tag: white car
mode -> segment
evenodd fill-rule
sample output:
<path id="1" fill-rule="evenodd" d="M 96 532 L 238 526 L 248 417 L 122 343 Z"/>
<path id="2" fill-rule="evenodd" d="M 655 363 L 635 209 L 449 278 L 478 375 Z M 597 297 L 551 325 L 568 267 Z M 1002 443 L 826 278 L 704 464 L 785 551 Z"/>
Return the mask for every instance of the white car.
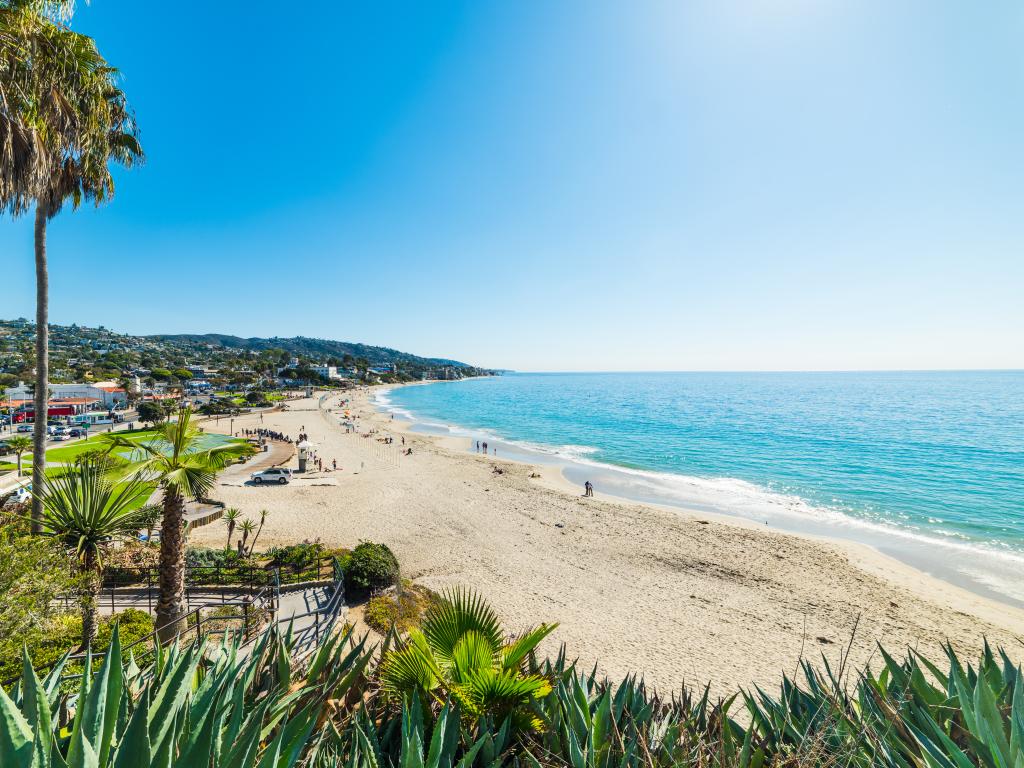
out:
<path id="1" fill-rule="evenodd" d="M 252 482 L 256 484 L 273 483 L 282 484 L 286 484 L 291 480 L 292 474 L 292 470 L 285 468 L 271 468 L 257 472 L 252 473 L 250 477 Z"/>

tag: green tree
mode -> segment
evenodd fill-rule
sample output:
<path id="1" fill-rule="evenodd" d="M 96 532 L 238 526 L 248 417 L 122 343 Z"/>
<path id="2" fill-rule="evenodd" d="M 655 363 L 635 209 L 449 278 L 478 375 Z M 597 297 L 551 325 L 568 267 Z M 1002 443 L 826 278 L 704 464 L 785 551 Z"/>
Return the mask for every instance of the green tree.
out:
<path id="1" fill-rule="evenodd" d="M 86 461 L 63 473 L 51 478 L 39 495 L 43 508 L 42 534 L 57 538 L 75 554 L 81 576 L 80 597 L 82 620 L 82 648 L 88 646 L 97 634 L 97 598 L 100 590 L 103 565 L 102 550 L 111 539 L 135 536 L 140 527 L 139 505 L 154 489 L 140 477 L 131 477 L 118 483 L 102 466 Z"/>
<path id="2" fill-rule="evenodd" d="M 233 460 L 255 451 L 248 443 L 224 443 L 211 448 L 203 448 L 203 433 L 193 424 L 191 408 L 183 408 L 178 411 L 177 420 L 156 426 L 156 436 L 133 436 L 107 432 L 103 437 L 112 450 L 125 446 L 141 453 L 144 457 L 134 469 L 134 475 L 156 481 L 163 492 L 159 571 L 159 595 L 156 623 L 162 641 L 172 640 L 183 629 L 185 574 L 185 505 L 187 500 L 206 496 L 212 488 L 218 473 Z"/>
<path id="3" fill-rule="evenodd" d="M 239 521 L 242 513 L 240 509 L 234 507 L 228 507 L 224 512 L 221 518 L 227 527 L 227 536 L 226 549 L 230 550 L 232 536 Z"/>
<path id="4" fill-rule="evenodd" d="M 62 545 L 54 540 L 28 535 L 28 526 L 18 521 L 0 521 L 0 638 L 18 638 L 18 642 L 29 643 L 41 634 L 45 622 L 56 613 L 58 598 L 78 586 L 73 574 L 73 562 Z"/>
<path id="5" fill-rule="evenodd" d="M 237 526 L 241 534 L 241 539 L 239 543 L 239 555 L 246 555 L 246 544 L 249 537 L 256 528 L 255 523 L 250 519 L 245 519 Z"/>
<path id="6" fill-rule="evenodd" d="M 33 469 L 38 492 L 44 483 L 46 426 L 49 388 L 47 225 L 69 202 L 74 209 L 87 200 L 98 205 L 114 196 L 114 185 L 109 166 L 114 161 L 129 167 L 142 159 L 134 119 L 124 94 L 117 85 L 117 70 L 107 65 L 91 38 L 74 32 L 64 24 L 74 4 L 66 0 L 0 0 L 0 104 L 0 208 L 16 216 L 35 208 L 34 244 L 36 273 L 35 414 Z M 39 492 L 33 495 L 32 514 L 34 532 L 39 532 L 42 510 Z"/>
<path id="7" fill-rule="evenodd" d="M 162 422 L 166 419 L 167 414 L 163 406 L 158 401 L 143 401 L 137 405 L 137 412 L 139 420 L 144 423 L 155 424 Z"/>
<path id="8" fill-rule="evenodd" d="M 17 476 L 21 477 L 22 473 L 21 459 L 23 454 L 32 448 L 33 441 L 29 438 L 24 436 L 15 436 L 5 440 L 5 445 L 7 449 L 15 454 L 17 458 Z"/>

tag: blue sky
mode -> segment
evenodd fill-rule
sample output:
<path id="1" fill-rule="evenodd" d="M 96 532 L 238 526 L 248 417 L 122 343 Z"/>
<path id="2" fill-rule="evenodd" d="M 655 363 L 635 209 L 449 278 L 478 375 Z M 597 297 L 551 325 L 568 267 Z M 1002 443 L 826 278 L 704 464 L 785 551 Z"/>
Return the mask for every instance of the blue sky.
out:
<path id="1" fill-rule="evenodd" d="M 205 3 L 186 12 L 177 4 L 93 0 L 74 20 L 123 72 L 149 157 L 145 167 L 118 175 L 118 198 L 101 209 L 62 214 L 51 227 L 52 319 L 134 332 L 221 332 L 245 335 L 305 335 L 354 340 L 521 370 L 1024 368 L 1024 6 L 1016 2 L 755 0 L 690 2 L 551 2 Z M 30 316 L 34 310 L 30 219 L 0 222 L 0 316 Z"/>

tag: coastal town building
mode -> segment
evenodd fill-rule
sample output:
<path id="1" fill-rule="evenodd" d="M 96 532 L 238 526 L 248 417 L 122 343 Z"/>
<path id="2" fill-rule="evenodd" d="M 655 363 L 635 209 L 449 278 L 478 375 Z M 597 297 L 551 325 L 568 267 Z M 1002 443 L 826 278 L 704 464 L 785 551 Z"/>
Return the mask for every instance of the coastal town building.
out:
<path id="1" fill-rule="evenodd" d="M 49 387 L 50 401 L 65 401 L 73 399 L 82 399 L 91 402 L 99 402 L 103 407 L 112 408 L 122 406 L 127 402 L 127 395 L 123 387 L 112 381 L 103 381 L 92 383 L 75 383 L 63 384 L 51 383 Z M 5 389 L 5 399 L 9 401 L 31 401 L 33 397 L 33 388 L 22 381 L 17 386 Z"/>

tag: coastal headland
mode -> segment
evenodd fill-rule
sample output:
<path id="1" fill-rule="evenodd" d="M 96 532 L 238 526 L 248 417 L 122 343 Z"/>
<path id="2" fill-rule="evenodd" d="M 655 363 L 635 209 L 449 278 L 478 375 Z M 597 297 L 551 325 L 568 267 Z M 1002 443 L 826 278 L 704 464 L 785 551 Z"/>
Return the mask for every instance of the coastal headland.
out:
<path id="1" fill-rule="evenodd" d="M 544 648 L 552 653 L 564 642 L 570 655 L 616 679 L 636 671 L 665 693 L 685 682 L 723 693 L 755 683 L 775 687 L 783 671 L 794 673 L 801 656 L 837 662 L 848 649 L 850 670 L 878 658 L 878 642 L 892 652 L 912 647 L 938 659 L 947 640 L 957 649 L 973 655 L 985 641 L 1016 651 L 1024 634 L 1024 613 L 925 575 L 864 546 L 780 532 L 729 518 L 607 498 L 585 498 L 554 469 L 467 452 L 467 441 L 419 434 L 374 408 L 371 388 L 289 402 L 289 409 L 234 418 L 234 431 L 264 427 L 295 437 L 304 430 L 326 469 L 306 473 L 285 487 L 246 485 L 244 471 L 225 473 L 213 496 L 252 515 L 265 508 L 269 512 L 260 541 L 266 546 L 318 539 L 331 546 L 353 546 L 363 539 L 386 543 L 397 553 L 405 576 L 436 590 L 460 584 L 482 592 L 513 631 L 544 621 L 561 623 Z M 193 544 L 223 545 L 226 533 L 219 525 L 194 530 Z M 203 423 L 207 431 L 228 431 L 228 418 Z M 341 425 L 346 410 L 355 430 Z"/>

